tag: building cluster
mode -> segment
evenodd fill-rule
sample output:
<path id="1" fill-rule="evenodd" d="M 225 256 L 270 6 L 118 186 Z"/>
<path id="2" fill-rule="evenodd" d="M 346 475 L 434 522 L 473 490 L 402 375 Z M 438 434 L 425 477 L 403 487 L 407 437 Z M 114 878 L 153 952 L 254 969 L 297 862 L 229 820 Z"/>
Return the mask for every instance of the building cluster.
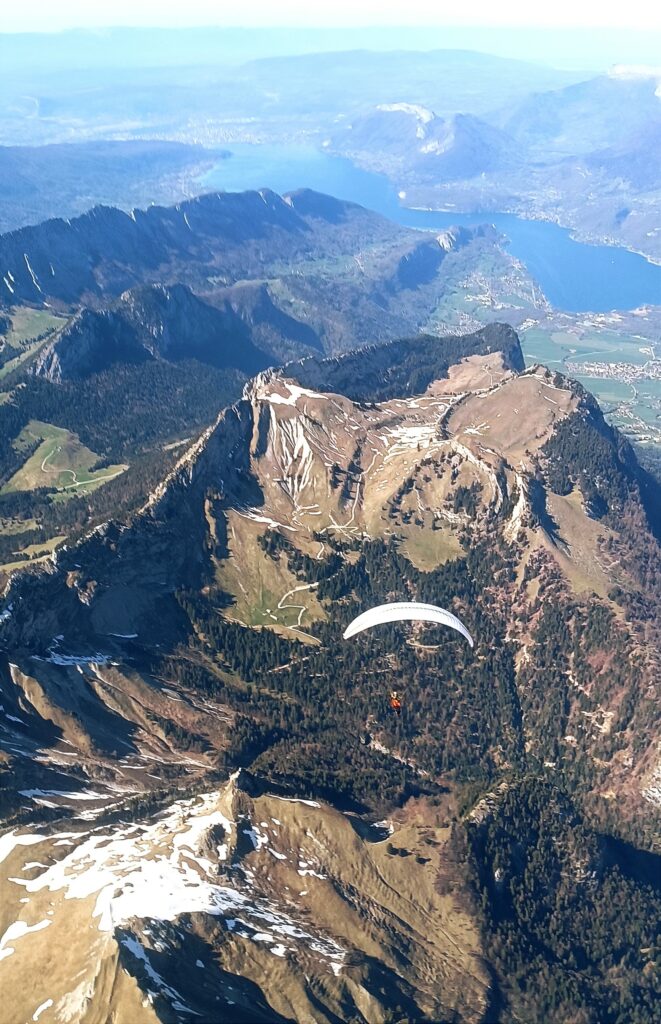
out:
<path id="1" fill-rule="evenodd" d="M 599 378 L 607 378 L 614 379 L 628 383 L 637 380 L 661 380 L 661 359 L 652 359 L 643 364 L 636 364 L 625 362 L 580 362 L 566 361 L 565 366 L 568 373 Z"/>

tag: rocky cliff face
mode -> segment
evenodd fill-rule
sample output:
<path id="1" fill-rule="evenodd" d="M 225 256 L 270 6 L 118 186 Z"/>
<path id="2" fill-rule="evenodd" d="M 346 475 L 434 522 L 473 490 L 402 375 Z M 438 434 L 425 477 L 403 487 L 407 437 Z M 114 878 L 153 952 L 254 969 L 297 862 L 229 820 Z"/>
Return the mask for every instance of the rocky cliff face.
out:
<path id="1" fill-rule="evenodd" d="M 230 308 L 219 310 L 201 301 L 185 286 L 175 285 L 169 288 L 161 286 L 145 286 L 127 291 L 107 309 L 97 310 L 85 309 L 78 313 L 57 336 L 41 350 L 35 362 L 33 372 L 54 382 L 84 378 L 104 370 L 116 363 L 139 363 L 151 359 L 163 359 L 173 362 L 191 358 L 218 367 L 231 366 L 250 374 L 267 365 L 268 357 L 254 345 L 245 322 Z"/>

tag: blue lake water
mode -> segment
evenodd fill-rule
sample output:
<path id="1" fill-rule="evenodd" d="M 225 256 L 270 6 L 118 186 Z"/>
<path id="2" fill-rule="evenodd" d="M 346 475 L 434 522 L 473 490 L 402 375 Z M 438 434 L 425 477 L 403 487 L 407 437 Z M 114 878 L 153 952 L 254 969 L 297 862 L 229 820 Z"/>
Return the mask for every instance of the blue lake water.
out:
<path id="1" fill-rule="evenodd" d="M 497 213 L 469 214 L 413 210 L 402 206 L 390 181 L 384 176 L 359 169 L 349 161 L 306 146 L 233 144 L 227 148 L 232 156 L 219 162 L 202 180 L 203 188 L 236 191 L 268 187 L 280 193 L 304 186 L 361 204 L 405 226 L 429 230 L 440 229 L 459 224 L 467 226 L 489 222 L 508 238 L 510 252 L 524 263 L 553 305 L 568 312 L 626 310 L 646 304 L 661 305 L 661 267 L 651 263 L 641 256 L 616 247 L 576 242 L 567 230 L 549 222 L 525 220 L 514 215 Z"/>

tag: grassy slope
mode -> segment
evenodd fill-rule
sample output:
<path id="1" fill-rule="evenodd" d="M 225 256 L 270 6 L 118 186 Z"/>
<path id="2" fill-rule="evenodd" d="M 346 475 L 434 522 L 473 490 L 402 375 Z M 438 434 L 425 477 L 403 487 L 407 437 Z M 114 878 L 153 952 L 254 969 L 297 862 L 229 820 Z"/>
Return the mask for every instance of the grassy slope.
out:
<path id="1" fill-rule="evenodd" d="M 29 559 L 24 559 L 13 561 L 0 565 L 0 571 L 5 572 L 10 572 L 17 569 L 25 568 L 29 564 L 34 564 L 45 561 L 50 558 L 53 552 L 66 538 L 64 535 L 58 535 L 40 543 L 29 545 L 22 549 L 21 552 L 27 555 Z"/>
<path id="2" fill-rule="evenodd" d="M 64 324 L 65 319 L 45 310 L 34 309 L 30 307 L 18 307 L 11 313 L 12 328 L 4 338 L 7 345 L 17 350 L 18 355 L 0 368 L 0 382 L 6 377 L 25 363 L 38 352 L 45 342 L 44 335 L 49 334 Z"/>
<path id="3" fill-rule="evenodd" d="M 115 465 L 90 473 L 90 469 L 98 460 L 98 456 L 80 442 L 76 434 L 48 423 L 33 420 L 28 423 L 15 442 L 17 450 L 27 447 L 36 440 L 41 440 L 40 445 L 19 470 L 8 482 L 3 489 L 3 493 L 32 490 L 41 487 L 55 487 L 71 495 L 79 493 L 83 487 L 90 490 L 126 470 L 127 465 Z"/>

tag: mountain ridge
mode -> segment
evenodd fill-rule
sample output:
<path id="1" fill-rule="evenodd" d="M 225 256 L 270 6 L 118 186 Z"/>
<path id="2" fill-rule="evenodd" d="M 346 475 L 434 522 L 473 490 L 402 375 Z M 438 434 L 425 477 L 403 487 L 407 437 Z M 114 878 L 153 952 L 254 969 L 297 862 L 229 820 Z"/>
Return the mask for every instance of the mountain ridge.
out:
<path id="1" fill-rule="evenodd" d="M 0 807 L 9 830 L 0 839 L 7 894 L 0 905 L 0 947 L 15 983 L 17 1022 L 47 1001 L 82 1015 L 70 978 L 84 975 L 86 1004 L 127 1023 L 176 1013 L 181 1020 L 225 1008 L 239 1020 L 321 1020 L 456 1019 L 476 1024 L 512 1019 L 564 1019 L 568 1009 L 623 1024 L 610 1007 L 654 1006 L 651 912 L 659 900 L 648 828 L 658 815 L 654 628 L 632 596 L 657 561 L 634 460 L 583 388 L 540 366 L 524 369 L 517 336 L 508 326 L 493 325 L 473 336 L 405 341 L 328 360 L 314 357 L 258 374 L 186 451 L 137 513 L 103 524 L 36 573 L 15 576 L 1 606 Z M 476 649 L 428 627 L 392 625 L 348 642 L 340 639 L 346 622 L 367 606 L 404 597 L 440 604 L 459 613 L 475 638 Z M 17 983 L 43 959 L 73 914 L 86 944 L 70 941 L 48 992 Z M 386 697 L 392 687 L 405 695 L 401 719 L 388 716 Z M 622 949 L 612 938 L 617 918 L 632 938 Z M 335 389 L 350 382 L 354 400 Z"/>
<path id="2" fill-rule="evenodd" d="M 230 310 L 221 311 L 201 301 L 184 285 L 150 285 L 124 292 L 115 303 L 101 310 L 82 309 L 38 354 L 31 372 L 57 384 L 64 379 L 80 379 L 107 369 L 115 362 L 132 363 L 159 358 L 175 362 L 184 359 L 196 359 L 219 367 L 232 366 L 249 374 L 268 366 L 268 357 L 253 344 L 242 320 Z"/>
<path id="3" fill-rule="evenodd" d="M 208 193 L 167 208 L 154 206 L 128 214 L 114 207 L 99 206 L 71 220 L 53 219 L 35 227 L 26 227 L 0 236 L 0 262 L 3 268 L 0 298 L 4 304 L 35 302 L 40 304 L 47 298 L 67 303 L 121 292 L 140 283 L 168 283 L 168 265 L 176 257 L 184 260 L 191 277 L 213 267 L 221 278 L 230 252 L 234 263 L 242 263 L 244 276 L 259 256 L 240 246 L 260 238 L 277 243 L 282 258 L 307 249 L 315 233 L 309 221 L 311 205 L 315 216 L 330 225 L 351 214 L 361 219 L 361 207 L 327 197 L 319 209 L 307 202 L 305 191 L 283 198 L 269 190 L 240 193 Z M 220 240 L 224 243 L 226 257 L 210 248 Z M 298 196 L 307 211 L 302 217 L 297 212 Z M 105 251 L 99 251 L 99 233 L 104 237 Z M 381 220 L 375 214 L 362 220 Z"/>

